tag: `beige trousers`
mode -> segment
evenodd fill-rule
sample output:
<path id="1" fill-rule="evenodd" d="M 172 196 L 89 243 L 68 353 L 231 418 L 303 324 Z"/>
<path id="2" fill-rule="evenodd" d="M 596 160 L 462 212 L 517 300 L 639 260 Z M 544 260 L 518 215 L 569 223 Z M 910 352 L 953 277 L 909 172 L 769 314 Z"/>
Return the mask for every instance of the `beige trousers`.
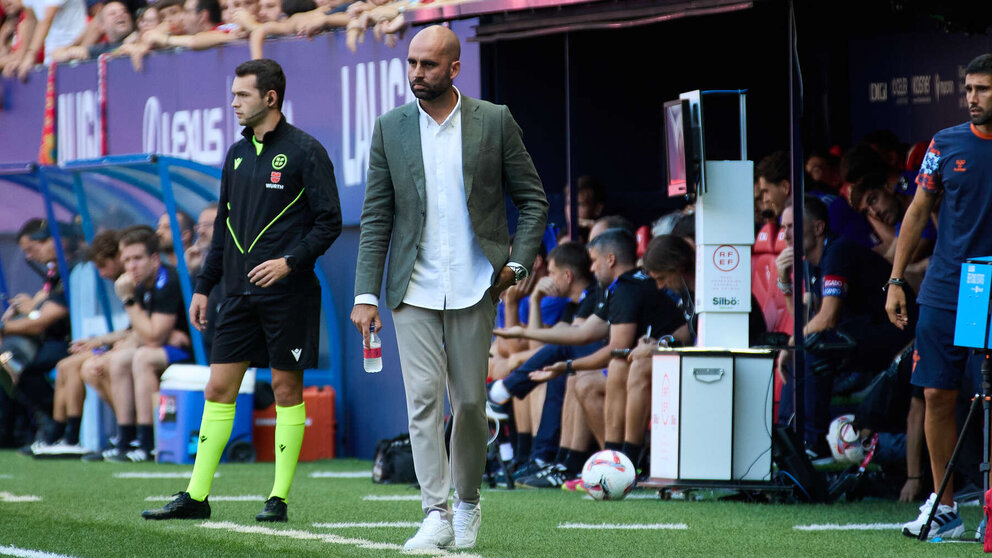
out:
<path id="1" fill-rule="evenodd" d="M 424 514 L 438 509 L 450 520 L 451 514 L 448 502 L 449 491 L 453 481 L 456 501 L 477 503 L 486 459 L 486 450 L 489 432 L 485 411 L 486 399 L 485 384 L 488 366 L 488 355 L 495 317 L 495 307 L 487 291 L 481 301 L 472 307 L 456 310 L 433 310 L 402 304 L 392 313 L 395 327 L 406 397 L 410 436 L 417 479 L 421 487 Z M 446 388 L 451 406 L 453 420 L 450 463 L 445 447 L 443 420 Z"/>

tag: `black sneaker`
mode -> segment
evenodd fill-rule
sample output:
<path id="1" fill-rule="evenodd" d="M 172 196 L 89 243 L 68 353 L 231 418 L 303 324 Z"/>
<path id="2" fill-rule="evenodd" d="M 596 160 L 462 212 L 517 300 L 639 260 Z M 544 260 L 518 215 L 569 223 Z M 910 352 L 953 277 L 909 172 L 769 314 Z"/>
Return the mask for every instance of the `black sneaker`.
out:
<path id="1" fill-rule="evenodd" d="M 211 512 L 209 504 L 206 498 L 201 502 L 192 499 L 188 492 L 181 492 L 173 495 L 177 497 L 162 508 L 153 510 L 144 510 L 141 515 L 144 519 L 151 520 L 186 519 L 209 519 Z"/>
<path id="2" fill-rule="evenodd" d="M 265 503 L 264 509 L 260 513 L 256 515 L 256 521 L 261 522 L 288 522 L 287 509 L 287 505 L 284 499 L 274 496 L 268 499 Z"/>
<path id="3" fill-rule="evenodd" d="M 566 467 L 561 464 L 552 464 L 532 475 L 517 481 L 516 486 L 526 488 L 557 488 L 562 486 L 569 478 Z"/>

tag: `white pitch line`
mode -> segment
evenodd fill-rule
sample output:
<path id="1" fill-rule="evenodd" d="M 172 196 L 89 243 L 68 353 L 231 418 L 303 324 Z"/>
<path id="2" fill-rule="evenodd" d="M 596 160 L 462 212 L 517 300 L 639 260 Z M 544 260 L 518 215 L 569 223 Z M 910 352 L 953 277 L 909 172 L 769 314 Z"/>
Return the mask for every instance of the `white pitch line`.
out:
<path id="1" fill-rule="evenodd" d="M 249 526 L 226 522 L 208 522 L 201 523 L 199 527 L 231 531 L 241 533 L 286 537 L 301 540 L 312 540 L 332 544 L 354 546 L 359 548 L 377 550 L 392 550 L 402 552 L 403 547 L 398 544 L 371 541 L 366 539 L 354 538 L 348 538 L 333 534 L 320 534 L 302 530 L 283 530 L 254 525 Z M 430 555 L 441 556 L 457 556 L 461 558 L 482 558 L 478 555 L 462 553 L 453 554 L 440 549 L 436 552 L 431 552 Z"/>
<path id="2" fill-rule="evenodd" d="M 370 478 L 372 474 L 371 471 L 355 471 L 345 472 L 323 471 L 319 471 L 308 474 L 309 478 Z"/>
<path id="3" fill-rule="evenodd" d="M 70 558 L 69 556 L 41 551 L 20 548 L 12 546 L 0 546 L 0 555 L 5 556 L 12 556 L 22 558 Z"/>
<path id="4" fill-rule="evenodd" d="M 13 477 L 13 475 L 9 474 L 0 474 L 0 479 L 12 479 Z"/>
<path id="5" fill-rule="evenodd" d="M 578 523 L 562 523 L 557 528 L 562 529 L 608 530 L 686 530 L 690 527 L 683 523 L 634 524 L 627 524 L 605 523 L 596 524 Z"/>
<path id="6" fill-rule="evenodd" d="M 209 498 L 210 501 L 217 502 L 229 501 L 230 502 L 248 502 L 265 501 L 267 497 L 260 495 L 249 495 L 227 496 L 215 496 L 211 495 Z M 176 496 L 149 496 L 144 499 L 149 502 L 162 501 L 172 501 Z"/>
<path id="7" fill-rule="evenodd" d="M 13 503 L 36 502 L 43 500 L 40 496 L 28 495 L 19 496 L 8 492 L 0 492 L 0 502 Z"/>
<path id="8" fill-rule="evenodd" d="M 900 529 L 904 524 L 899 523 L 862 523 L 858 524 L 823 524 L 795 525 L 792 529 L 802 531 L 861 531 L 884 530 Z"/>
<path id="9" fill-rule="evenodd" d="M 186 472 L 121 472 L 112 474 L 114 478 L 123 479 L 187 479 L 192 477 L 192 471 L 188 471 Z M 220 477 L 220 473 L 215 473 L 214 478 Z"/>
<path id="10" fill-rule="evenodd" d="M 399 501 L 421 501 L 422 497 L 419 495 L 369 495 L 361 497 L 363 501 L 382 501 L 386 502 Z"/>
<path id="11" fill-rule="evenodd" d="M 330 529 L 347 528 L 416 528 L 421 526 L 421 522 L 354 522 L 350 523 L 346 522 L 340 523 L 312 523 L 313 527 Z"/>

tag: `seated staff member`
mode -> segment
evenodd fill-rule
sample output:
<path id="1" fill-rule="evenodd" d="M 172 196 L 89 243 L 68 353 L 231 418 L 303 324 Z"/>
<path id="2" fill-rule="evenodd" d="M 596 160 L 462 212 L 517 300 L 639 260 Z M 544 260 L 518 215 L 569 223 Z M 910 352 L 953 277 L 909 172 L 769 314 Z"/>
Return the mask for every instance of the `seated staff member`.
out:
<path id="1" fill-rule="evenodd" d="M 804 428 L 807 446 L 818 454 L 825 453 L 825 435 L 831 419 L 829 409 L 835 377 L 841 372 L 855 371 L 872 373 L 885 369 L 893 359 L 913 338 L 913 327 L 901 330 L 889 321 L 885 309 L 886 293 L 882 289 L 889 277 L 890 266 L 883 257 L 857 243 L 833 234 L 830 229 L 828 212 L 825 204 L 814 196 L 807 195 L 804 200 L 803 247 L 805 258 L 803 269 L 806 284 L 811 286 L 810 308 L 816 313 L 804 329 L 807 350 L 805 394 L 796 394 L 805 398 L 807 413 Z M 792 397 L 783 397 L 780 406 L 779 420 L 789 421 L 794 408 Z M 907 297 L 909 324 L 915 326 L 917 310 L 913 297 Z M 843 342 L 854 343 L 843 355 L 838 348 L 831 348 Z M 791 243 L 792 225 L 790 221 L 785 236 Z"/>
<path id="2" fill-rule="evenodd" d="M 562 297 L 569 301 L 554 328 L 565 328 L 579 325 L 591 316 L 601 297 L 599 285 L 592 277 L 588 252 L 583 245 L 565 242 L 552 250 L 548 258 L 548 276 L 541 279 L 531 296 L 530 308 L 531 315 L 526 329 L 541 329 L 541 302 L 549 297 Z M 529 379 L 529 373 L 561 360 L 574 359 L 590 354 L 603 346 L 602 340 L 582 346 L 550 344 L 512 356 L 519 359 L 511 374 L 490 384 L 490 400 L 497 404 L 503 404 L 513 397 L 521 400 L 540 384 Z M 531 450 L 514 456 L 517 463 L 524 464 L 529 460 L 536 464 L 544 465 L 554 457 L 558 444 L 565 390 L 565 377 L 548 382 L 536 436 Z M 529 434 L 517 431 L 519 449 L 520 438 Z M 519 327 L 506 330 L 518 331 Z"/>
<path id="3" fill-rule="evenodd" d="M 650 329 L 661 334 L 669 334 L 684 324 L 684 319 L 673 301 L 655 286 L 649 277 L 636 267 L 636 239 L 630 232 L 622 229 L 613 229 L 596 236 L 589 246 L 592 272 L 604 290 L 603 298 L 592 315 L 579 326 L 516 332 L 495 331 L 497 335 L 516 335 L 548 343 L 582 345 L 607 338 L 609 343 L 591 355 L 572 360 L 560 361 L 530 374 L 531 380 L 546 381 L 566 372 L 589 371 L 582 374 L 578 382 L 592 384 L 585 391 L 591 395 L 584 404 L 594 436 L 609 449 L 622 450 L 623 424 L 627 371 L 626 361 L 610 358 L 611 351 L 631 349 L 638 338 Z M 606 401 L 607 379 L 599 371 L 608 366 L 610 375 L 623 380 L 624 388 L 620 393 L 611 393 L 612 398 Z M 601 410 L 606 405 L 610 420 L 607 430 L 607 413 Z"/>
<path id="4" fill-rule="evenodd" d="M 86 362 L 99 358 L 112 346 L 129 334 L 128 328 L 101 335 L 74 340 L 69 347 L 69 355 L 58 362 L 56 368 L 53 416 L 55 427 L 49 433 L 44 445 L 34 451 L 34 457 L 79 457 L 89 452 L 79 444 L 82 415 L 86 392 L 81 370 Z M 105 230 L 94 236 L 87 250 L 87 259 L 91 262 L 100 278 L 114 281 L 125 271 L 119 259 L 119 232 L 115 230 Z M 82 268 L 80 272 L 89 272 Z"/>
<path id="5" fill-rule="evenodd" d="M 125 271 L 115 283 L 115 290 L 122 302 L 140 346 L 116 351 L 110 359 L 110 379 L 114 410 L 119 430 L 118 445 L 104 454 L 106 461 L 139 462 L 149 460 L 154 446 L 153 421 L 154 417 L 153 394 L 158 391 L 160 376 L 170 364 L 191 360 L 188 322 L 176 270 L 162 263 L 159 252 L 159 241 L 154 230 L 145 226 L 136 226 L 123 230 L 119 243 L 120 255 Z M 175 332 L 181 332 L 179 344 L 173 346 Z M 140 447 L 129 449 L 130 442 L 137 439 Z"/>

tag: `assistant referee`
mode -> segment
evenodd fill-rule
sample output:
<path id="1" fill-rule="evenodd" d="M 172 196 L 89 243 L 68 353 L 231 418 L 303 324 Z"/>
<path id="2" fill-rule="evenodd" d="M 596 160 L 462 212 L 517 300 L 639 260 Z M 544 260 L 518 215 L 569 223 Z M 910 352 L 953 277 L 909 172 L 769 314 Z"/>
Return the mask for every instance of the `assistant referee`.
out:
<path id="1" fill-rule="evenodd" d="M 199 276 L 189 313 L 192 324 L 201 331 L 206 327 L 207 294 L 221 281 L 226 295 L 218 313 L 196 459 L 188 489 L 161 509 L 143 511 L 145 519 L 206 519 L 211 515 L 207 498 L 217 466 L 232 431 L 237 393 L 248 366 L 271 367 L 277 414 L 275 434 L 275 478 L 272 491 L 256 521 L 287 521 L 286 501 L 299 456 L 306 418 L 302 395 L 304 369 L 317 366 L 319 333 L 320 289 L 314 270 L 316 259 L 325 252 L 341 232 L 341 212 L 332 164 L 325 149 L 311 136 L 287 123 L 281 112 L 286 81 L 282 68 L 275 61 L 264 59 L 245 62 L 236 68 L 232 88 L 234 112 L 243 128 L 243 138 L 229 149 L 222 174 L 220 197 L 212 242 Z"/>

